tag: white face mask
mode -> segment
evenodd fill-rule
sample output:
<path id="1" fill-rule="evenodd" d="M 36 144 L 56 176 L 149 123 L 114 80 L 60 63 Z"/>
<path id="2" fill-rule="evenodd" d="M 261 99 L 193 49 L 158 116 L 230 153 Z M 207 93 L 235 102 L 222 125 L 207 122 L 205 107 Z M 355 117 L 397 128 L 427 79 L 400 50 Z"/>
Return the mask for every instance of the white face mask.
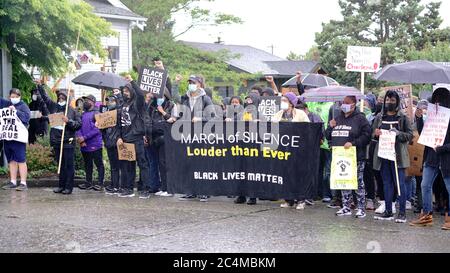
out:
<path id="1" fill-rule="evenodd" d="M 66 105 L 66 101 L 61 101 L 63 102 L 59 102 L 57 103 L 61 106 L 65 106 Z"/>
<path id="2" fill-rule="evenodd" d="M 20 97 L 18 98 L 12 98 L 10 99 L 12 104 L 15 105 L 19 103 L 20 101 Z"/>
<path id="3" fill-rule="evenodd" d="M 37 95 L 32 95 L 32 100 L 35 101 L 37 100 Z"/>
<path id="4" fill-rule="evenodd" d="M 289 108 L 289 103 L 284 101 L 282 101 L 280 106 L 281 110 L 288 110 Z"/>
<path id="5" fill-rule="evenodd" d="M 346 114 L 350 112 L 351 112 L 352 108 L 352 104 L 342 104 L 341 106 L 341 110 Z"/>
<path id="6" fill-rule="evenodd" d="M 197 85 L 195 84 L 189 84 L 188 89 L 188 91 L 192 93 L 193 92 L 197 91 Z"/>

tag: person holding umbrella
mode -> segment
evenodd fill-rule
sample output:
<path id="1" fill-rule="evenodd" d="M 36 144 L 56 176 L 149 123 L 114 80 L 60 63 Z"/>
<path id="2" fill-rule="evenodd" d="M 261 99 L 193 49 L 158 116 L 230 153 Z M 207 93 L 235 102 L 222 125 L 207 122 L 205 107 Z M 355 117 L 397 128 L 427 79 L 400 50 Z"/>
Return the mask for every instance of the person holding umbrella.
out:
<path id="1" fill-rule="evenodd" d="M 357 153 L 357 164 L 358 190 L 356 191 L 357 199 L 357 207 L 356 218 L 363 218 L 366 216 L 365 209 L 365 187 L 363 178 L 365 163 L 364 163 L 367 145 L 369 144 L 371 133 L 370 125 L 364 114 L 359 111 L 356 106 L 357 102 L 357 98 L 354 96 L 346 96 L 343 101 L 340 114 L 329 122 L 329 126 L 325 133 L 327 139 L 332 147 L 342 146 L 346 149 L 349 149 L 355 146 Z M 342 202 L 343 208 L 336 213 L 337 216 L 352 216 L 351 205 L 352 191 L 348 190 L 342 190 Z"/>
<path id="2" fill-rule="evenodd" d="M 398 184 L 400 188 L 399 198 L 398 198 L 400 207 L 398 216 L 394 219 L 396 223 L 406 223 L 406 195 L 405 172 L 410 165 L 408 149 L 409 142 L 413 139 L 413 133 L 409 118 L 401 111 L 400 97 L 396 91 L 387 91 L 384 100 L 383 111 L 376 116 L 372 126 L 374 139 L 378 140 L 384 130 L 395 132 L 396 136 L 395 151 L 396 161 L 392 161 L 378 157 L 379 143 L 377 142 L 375 147 L 373 159 L 373 168 L 381 173 L 383 182 L 384 196 L 387 201 L 394 199 L 396 185 Z M 375 220 L 394 220 L 393 212 L 392 208 L 393 202 L 385 202 L 385 212 L 380 216 L 375 216 Z"/>

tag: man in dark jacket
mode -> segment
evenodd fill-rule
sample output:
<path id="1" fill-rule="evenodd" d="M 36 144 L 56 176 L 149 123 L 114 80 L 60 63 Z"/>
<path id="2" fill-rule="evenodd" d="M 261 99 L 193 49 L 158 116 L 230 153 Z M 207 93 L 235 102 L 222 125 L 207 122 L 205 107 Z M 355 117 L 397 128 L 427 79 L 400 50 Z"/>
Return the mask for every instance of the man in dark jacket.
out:
<path id="1" fill-rule="evenodd" d="M 95 107 L 96 99 L 93 95 L 89 95 L 83 98 L 83 104 L 82 125 L 79 131 L 76 133 L 77 141 L 80 145 L 85 167 L 86 179 L 86 183 L 79 185 L 79 188 L 83 190 L 88 190 L 92 188 L 97 191 L 103 190 L 105 169 L 104 168 L 102 150 L 103 147 L 102 142 L 102 136 L 100 130 L 95 125 L 95 115 L 99 110 Z M 93 186 L 93 163 L 97 167 L 98 175 L 98 185 Z"/>
<path id="2" fill-rule="evenodd" d="M 140 178 L 144 185 L 144 189 L 140 194 L 139 198 L 144 199 L 148 199 L 150 196 L 150 191 L 149 168 L 145 153 L 144 142 L 148 141 L 146 137 L 148 133 L 146 129 L 147 127 L 144 121 L 145 115 L 145 101 L 144 94 L 135 81 L 131 81 L 126 86 L 122 87 L 123 104 L 120 113 L 120 120 L 118 120 L 120 131 L 120 136 L 117 142 L 119 146 L 125 143 L 134 144 L 136 154 L 136 158 L 140 171 Z M 122 174 L 121 181 L 122 190 L 118 197 L 134 197 L 134 183 L 136 176 L 136 161 L 120 161 Z"/>
<path id="3" fill-rule="evenodd" d="M 450 193 L 450 124 L 449 124 L 443 145 L 435 148 L 425 147 L 423 171 L 423 178 L 421 186 L 422 190 L 423 210 L 418 219 L 410 223 L 410 225 L 419 227 L 432 226 L 433 224 L 433 217 L 432 192 L 433 184 L 440 171 L 443 178 L 448 192 Z M 432 103 L 443 107 L 450 108 L 450 91 L 445 88 L 439 88 L 433 92 L 431 101 Z M 450 230 L 450 219 L 447 212 L 445 220 L 445 225 L 441 228 L 445 230 Z"/>
<path id="4" fill-rule="evenodd" d="M 32 101 L 29 105 L 30 111 L 34 111 L 38 113 L 38 116 L 32 117 L 29 124 L 29 143 L 33 145 L 38 137 L 42 137 L 48 133 L 48 121 L 49 123 L 48 116 L 49 112 L 46 105 L 39 93 L 39 89 L 32 90 Z"/>
<path id="5" fill-rule="evenodd" d="M 2 188 L 7 189 L 15 189 L 19 191 L 27 190 L 27 186 L 26 182 L 27 176 L 26 151 L 26 143 L 21 142 L 14 140 L 4 140 L 4 150 L 7 160 L 9 164 L 10 176 L 10 182 Z M 28 107 L 21 99 L 21 90 L 14 88 L 10 90 L 10 101 L 0 98 L 0 108 L 10 107 L 8 108 L 16 111 L 16 115 L 25 127 L 28 126 L 30 118 L 30 111 Z M 17 171 L 19 171 L 21 180 L 19 185 L 17 185 Z"/>
<path id="6" fill-rule="evenodd" d="M 109 195 L 119 194 L 120 184 L 120 166 L 118 157 L 117 142 L 120 136 L 120 128 L 117 124 L 116 126 L 108 128 L 101 130 L 105 147 L 106 147 L 109 161 L 110 162 L 111 180 L 111 185 L 107 186 L 105 189 L 106 194 Z M 112 96 L 106 99 L 108 111 L 112 111 L 117 110 L 120 102 L 116 96 Z M 118 112 L 117 116 L 120 117 L 120 113 Z"/>
<path id="7" fill-rule="evenodd" d="M 357 155 L 358 182 L 357 199 L 358 210 L 355 216 L 358 218 L 363 218 L 366 216 L 365 209 L 365 189 L 363 177 L 364 169 L 364 163 L 366 151 L 366 147 L 369 143 L 371 135 L 371 128 L 369 123 L 363 113 L 359 112 L 356 106 L 356 96 L 345 97 L 345 98 L 341 107 L 341 113 L 329 122 L 329 126 L 326 131 L 326 137 L 332 147 L 343 146 L 346 150 L 354 146 L 356 147 Z M 342 198 L 343 208 L 336 213 L 337 216 L 351 216 L 351 199 L 352 191 L 344 190 L 342 192 Z"/>
<path id="8" fill-rule="evenodd" d="M 63 119 L 66 125 L 52 127 L 50 131 L 50 143 L 54 150 L 56 162 L 59 163 L 59 162 L 63 128 L 65 127 L 60 175 L 59 173 L 59 187 L 54 190 L 54 193 L 71 194 L 73 189 L 75 172 L 74 167 L 75 156 L 74 152 L 76 143 L 75 136 L 76 131 L 81 128 L 81 122 L 80 117 L 76 111 L 69 104 L 67 114 Z M 62 90 L 58 92 L 58 102 L 52 101 L 46 93 L 42 85 L 38 85 L 38 89 L 43 100 L 47 106 L 50 114 L 59 113 L 65 113 L 67 103 L 71 103 L 66 92 Z"/>

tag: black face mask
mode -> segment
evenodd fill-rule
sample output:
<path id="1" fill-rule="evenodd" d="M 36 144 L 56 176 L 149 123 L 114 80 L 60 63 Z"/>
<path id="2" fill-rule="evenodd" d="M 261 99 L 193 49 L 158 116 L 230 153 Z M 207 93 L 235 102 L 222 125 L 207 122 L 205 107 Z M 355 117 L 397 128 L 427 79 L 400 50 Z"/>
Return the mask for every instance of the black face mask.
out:
<path id="1" fill-rule="evenodd" d="M 87 102 L 84 102 L 83 105 L 83 109 L 86 111 L 90 110 L 91 106 L 91 103 Z"/>
<path id="2" fill-rule="evenodd" d="M 386 110 L 389 112 L 395 112 L 397 107 L 398 106 L 394 103 L 386 103 Z"/>

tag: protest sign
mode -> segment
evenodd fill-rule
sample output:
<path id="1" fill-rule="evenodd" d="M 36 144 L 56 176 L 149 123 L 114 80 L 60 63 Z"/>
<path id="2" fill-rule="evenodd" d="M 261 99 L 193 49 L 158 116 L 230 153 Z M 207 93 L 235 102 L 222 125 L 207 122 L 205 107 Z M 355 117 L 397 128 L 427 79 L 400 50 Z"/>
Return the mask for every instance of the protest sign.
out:
<path id="1" fill-rule="evenodd" d="M 396 133 L 381 129 L 382 134 L 379 136 L 378 157 L 381 158 L 386 159 L 391 161 L 395 161 L 396 159 L 395 145 L 396 139 Z"/>
<path id="2" fill-rule="evenodd" d="M 420 144 L 433 148 L 443 145 L 446 137 L 447 131 L 449 125 L 450 115 L 450 109 L 444 107 L 429 103 L 427 113 L 427 119 L 426 121 L 418 142 Z"/>
<path id="3" fill-rule="evenodd" d="M 116 126 L 117 122 L 117 110 L 112 110 L 114 111 L 107 111 L 103 113 L 100 113 L 95 115 L 95 119 L 97 124 L 97 128 L 100 129 L 104 129 Z"/>
<path id="4" fill-rule="evenodd" d="M 16 110 L 11 109 L 7 108 L 2 108 L 4 109 L 0 109 L 1 118 L 0 119 L 0 140 L 13 141 L 24 143 L 28 143 L 28 131 L 25 126 L 17 116 Z"/>
<path id="5" fill-rule="evenodd" d="M 376 72 L 380 67 L 381 52 L 381 48 L 377 47 L 368 47 L 352 46 L 347 47 L 346 71 L 361 72 Z"/>
<path id="6" fill-rule="evenodd" d="M 63 119 L 64 117 L 64 113 L 62 112 L 58 112 L 60 113 L 56 113 L 48 115 L 50 126 L 51 127 L 64 126 L 64 124 L 65 124 Z"/>
<path id="7" fill-rule="evenodd" d="M 278 112 L 280 111 L 281 99 L 282 98 L 278 96 L 276 96 L 271 97 L 261 97 L 261 100 L 258 106 L 258 110 L 260 114 L 261 115 L 265 117 L 267 121 L 271 121 L 272 117 Z"/>
<path id="8" fill-rule="evenodd" d="M 400 104 L 402 112 L 407 115 L 411 122 L 413 119 L 414 121 L 413 101 L 412 96 L 413 96 L 412 91 L 412 85 L 399 85 L 401 86 L 396 86 L 384 87 L 380 88 L 385 92 L 391 90 L 397 92 L 400 98 Z"/>
<path id="9" fill-rule="evenodd" d="M 418 132 L 414 132 L 414 136 L 413 143 L 409 145 L 408 144 L 408 149 L 410 160 L 410 166 L 406 171 L 406 175 L 409 176 L 422 176 L 423 161 L 424 151 L 424 146 L 418 143 L 419 136 Z"/>
<path id="10" fill-rule="evenodd" d="M 350 149 L 346 149 L 343 147 L 332 147 L 332 158 L 330 180 L 330 188 L 333 190 L 358 190 L 357 172 L 356 147 L 351 147 Z"/>
<path id="11" fill-rule="evenodd" d="M 168 75 L 167 71 L 161 69 L 149 67 L 142 67 L 139 76 L 138 84 L 141 90 L 145 92 L 149 92 L 153 94 L 156 98 L 163 98 L 164 94 L 164 88 L 165 88 Z"/>
<path id="12" fill-rule="evenodd" d="M 39 111 L 30 111 L 30 119 L 38 119 L 42 117 L 42 113 Z"/>
<path id="13" fill-rule="evenodd" d="M 321 124 L 303 123 L 283 123 L 275 124 L 267 123 L 267 130 L 261 131 L 263 122 L 240 122 L 228 123 L 220 121 L 201 124 L 179 121 L 172 125 L 166 125 L 165 138 L 168 192 L 177 193 L 218 196 L 249 196 L 270 199 L 305 199 L 308 191 L 318 178 L 319 151 Z M 183 131 L 179 140 L 173 137 L 172 130 L 177 131 L 181 125 L 185 126 L 189 132 Z M 216 129 L 209 133 L 203 133 L 207 127 L 211 128 L 212 123 Z M 233 127 L 225 133 L 216 128 L 228 128 Z M 194 126 L 201 126 L 200 132 L 194 130 Z M 248 130 L 252 126 L 258 127 L 254 130 Z"/>
<path id="14" fill-rule="evenodd" d="M 118 159 L 124 161 L 136 161 L 136 157 L 135 146 L 134 144 L 127 143 L 123 143 L 123 145 L 119 145 L 117 146 L 118 150 Z"/>

